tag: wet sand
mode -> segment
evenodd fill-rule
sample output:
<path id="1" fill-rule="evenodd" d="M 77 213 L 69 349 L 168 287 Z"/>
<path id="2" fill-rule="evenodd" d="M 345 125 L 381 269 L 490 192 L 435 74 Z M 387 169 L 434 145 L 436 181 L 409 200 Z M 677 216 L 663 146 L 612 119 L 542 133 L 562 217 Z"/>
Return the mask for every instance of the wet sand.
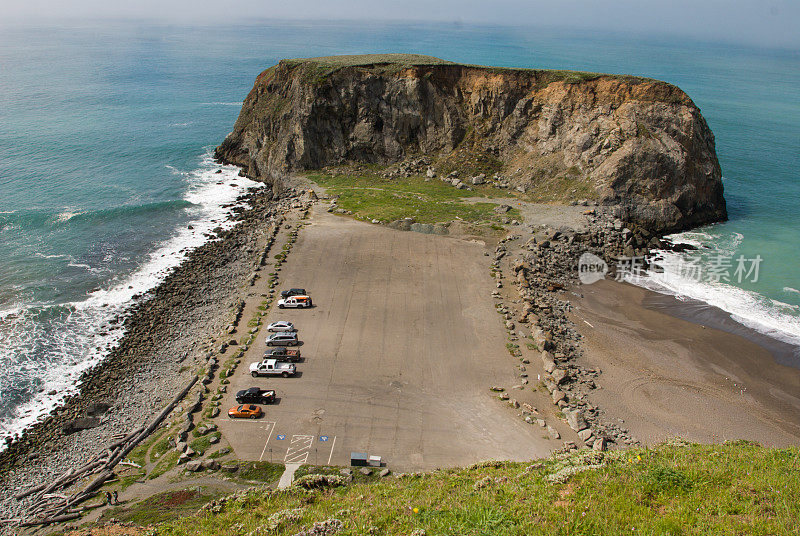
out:
<path id="1" fill-rule="evenodd" d="M 607 419 L 618 422 L 643 443 L 653 444 L 675 436 L 699 442 L 716 442 L 739 439 L 753 440 L 768 446 L 800 445 L 800 369 L 788 365 L 797 362 L 797 349 L 748 329 L 732 320 L 724 311 L 699 303 L 688 303 L 624 283 L 605 280 L 594 284 L 577 287 L 568 297 L 573 306 L 572 319 L 583 337 L 581 366 L 603 370 L 589 400 L 602 409 Z"/>

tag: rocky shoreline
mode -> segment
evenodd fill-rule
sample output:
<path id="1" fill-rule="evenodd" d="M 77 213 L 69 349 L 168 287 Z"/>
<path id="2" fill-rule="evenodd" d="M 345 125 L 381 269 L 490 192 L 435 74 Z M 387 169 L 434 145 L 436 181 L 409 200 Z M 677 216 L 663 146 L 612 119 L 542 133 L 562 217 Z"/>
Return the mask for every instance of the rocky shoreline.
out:
<path id="1" fill-rule="evenodd" d="M 495 248 L 492 268 L 498 290 L 493 293 L 498 311 L 505 318 L 508 335 L 512 345 L 520 339 L 530 339 L 539 355 L 544 372 L 540 377 L 541 384 L 547 391 L 551 400 L 586 447 L 604 451 L 611 444 L 626 446 L 638 444 L 638 440 L 627 430 L 605 415 L 602 409 L 591 403 L 590 396 L 602 371 L 580 365 L 583 354 L 580 334 L 569 317 L 570 303 L 565 299 L 564 292 L 580 293 L 579 262 L 581 255 L 588 252 L 604 260 L 610 266 L 621 257 L 646 257 L 651 248 L 666 249 L 672 246 L 645 229 L 623 221 L 616 207 L 593 207 L 583 212 L 587 219 L 587 229 L 582 231 L 544 226 L 534 230 L 531 237 L 523 242 L 521 234 L 508 234 Z M 511 351 L 520 361 L 518 372 L 521 386 L 529 383 L 526 365 L 531 363 L 517 351 Z M 509 278 L 516 289 L 516 297 L 510 299 L 511 303 L 504 303 L 499 290 Z M 547 426 L 543 419 L 535 419 L 531 409 L 523 408 L 521 416 L 531 423 L 538 420 L 540 425 Z M 581 446 L 566 441 L 566 449 Z M 528 326 L 524 331 L 516 323 Z M 548 428 L 551 437 L 558 434 Z"/>
<path id="2" fill-rule="evenodd" d="M 179 388 L 190 379 L 212 354 L 219 352 L 217 337 L 224 336 L 239 311 L 242 292 L 257 275 L 261 254 L 255 244 L 280 217 L 284 208 L 270 186 L 251 191 L 231 206 L 232 229 L 215 229 L 215 238 L 196 249 L 158 285 L 133 304 L 124 322 L 125 334 L 118 344 L 99 365 L 82 376 L 79 393 L 69 398 L 46 418 L 9 443 L 0 456 L 0 510 L 4 519 L 16 517 L 24 511 L 25 503 L 12 499 L 16 492 L 51 480 L 66 471 L 80 466 L 103 445 L 140 427 L 165 406 Z M 283 197 L 290 198 L 292 192 L 284 192 Z"/>

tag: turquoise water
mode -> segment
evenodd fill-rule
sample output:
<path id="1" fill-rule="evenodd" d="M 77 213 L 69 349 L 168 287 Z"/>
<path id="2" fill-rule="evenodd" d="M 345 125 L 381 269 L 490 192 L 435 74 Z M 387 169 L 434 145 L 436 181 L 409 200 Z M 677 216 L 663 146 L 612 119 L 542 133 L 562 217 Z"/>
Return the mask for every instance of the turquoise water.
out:
<path id="1" fill-rule="evenodd" d="M 737 314 L 746 323 L 784 338 L 800 337 L 800 277 L 796 270 L 800 222 L 794 205 L 800 200 L 800 53 L 789 51 L 748 49 L 725 45 L 538 29 L 433 24 L 264 23 L 255 25 L 188 27 L 97 23 L 75 28 L 0 27 L 0 368 L 0 435 L 15 432 L 73 388 L 76 375 L 98 360 L 119 335 L 107 321 L 123 311 L 133 294 L 151 287 L 192 246 L 202 242 L 202 222 L 221 221 L 225 212 L 221 206 L 250 185 L 231 169 L 218 176 L 208 151 L 226 136 L 257 73 L 282 58 L 375 52 L 415 52 L 469 63 L 637 74 L 666 80 L 682 87 L 699 105 L 716 135 L 731 221 L 684 237 L 727 253 L 763 256 L 759 280 L 730 286 L 695 283 L 669 272 L 654 284 L 673 293 L 702 298 Z M 186 230 L 190 222 L 200 226 L 193 234 Z"/>

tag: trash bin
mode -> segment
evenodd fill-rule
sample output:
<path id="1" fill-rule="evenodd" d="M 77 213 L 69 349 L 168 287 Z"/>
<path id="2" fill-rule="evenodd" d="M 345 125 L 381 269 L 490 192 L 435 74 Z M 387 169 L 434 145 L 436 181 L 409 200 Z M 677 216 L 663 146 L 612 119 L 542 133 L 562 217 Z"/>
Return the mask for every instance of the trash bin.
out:
<path id="1" fill-rule="evenodd" d="M 369 457 L 367 453 L 351 452 L 350 458 L 351 460 L 351 466 L 367 466 L 368 464 Z"/>

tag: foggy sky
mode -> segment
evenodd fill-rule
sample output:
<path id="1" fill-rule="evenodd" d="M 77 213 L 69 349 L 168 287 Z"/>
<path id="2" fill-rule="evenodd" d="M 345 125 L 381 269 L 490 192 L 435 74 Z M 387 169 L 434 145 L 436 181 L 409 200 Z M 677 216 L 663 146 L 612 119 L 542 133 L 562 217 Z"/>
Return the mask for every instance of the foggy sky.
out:
<path id="1" fill-rule="evenodd" d="M 51 19 L 143 19 L 167 23 L 207 24 L 265 19 L 350 20 L 354 19 L 458 22 L 577 28 L 683 36 L 695 39 L 750 44 L 762 46 L 800 49 L 800 0 L 531 0 L 293 0 L 22 0 L 0 0 L 0 17 L 8 23 L 31 20 L 45 22 Z"/>

